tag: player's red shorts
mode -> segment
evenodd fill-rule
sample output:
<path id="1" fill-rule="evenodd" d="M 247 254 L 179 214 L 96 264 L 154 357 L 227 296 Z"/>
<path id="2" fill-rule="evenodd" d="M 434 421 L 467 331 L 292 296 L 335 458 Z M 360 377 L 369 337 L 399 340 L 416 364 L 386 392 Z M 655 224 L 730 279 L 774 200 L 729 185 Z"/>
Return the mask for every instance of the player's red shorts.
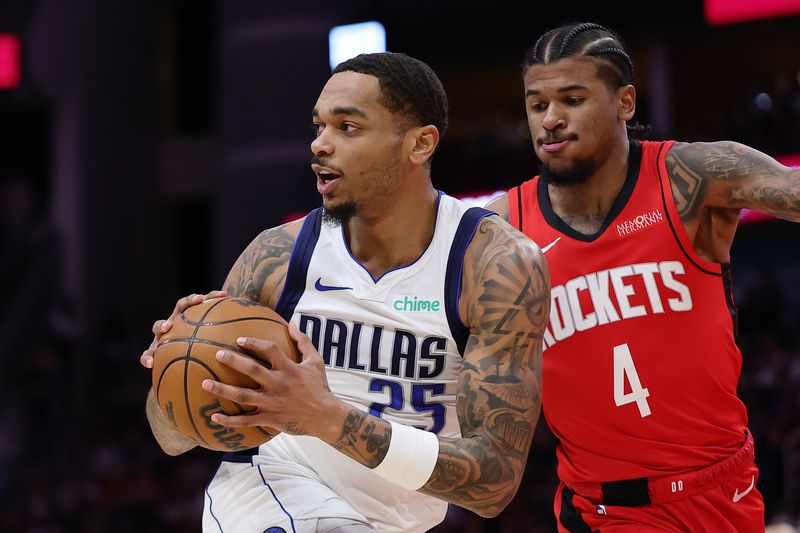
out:
<path id="1" fill-rule="evenodd" d="M 559 532 L 586 533 L 598 531 L 602 533 L 661 532 L 699 532 L 763 533 L 765 529 L 763 497 L 756 488 L 759 473 L 753 459 L 753 441 L 749 434 L 745 445 L 735 454 L 718 463 L 698 471 L 657 478 L 645 478 L 598 484 L 585 483 L 569 487 L 561 483 L 557 492 L 554 506 Z"/>

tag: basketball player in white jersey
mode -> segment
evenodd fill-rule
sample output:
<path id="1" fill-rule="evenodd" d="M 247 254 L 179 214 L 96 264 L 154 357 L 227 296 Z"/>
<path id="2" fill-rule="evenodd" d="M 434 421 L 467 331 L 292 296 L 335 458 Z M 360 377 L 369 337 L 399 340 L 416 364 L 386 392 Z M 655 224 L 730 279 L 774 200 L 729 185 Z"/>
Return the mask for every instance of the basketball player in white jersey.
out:
<path id="1" fill-rule="evenodd" d="M 266 424 L 284 432 L 256 449 L 226 454 L 206 490 L 203 531 L 243 532 L 372 531 L 425 531 L 443 520 L 447 501 L 486 516 L 495 516 L 510 502 L 519 485 L 540 411 L 541 339 L 549 311 L 549 275 L 540 251 L 532 242 L 489 211 L 471 207 L 434 189 L 430 176 L 431 160 L 447 122 L 447 100 L 439 80 L 427 65 L 400 53 L 362 55 L 337 66 L 313 109 L 312 167 L 324 205 L 301 220 L 262 232 L 241 255 L 226 279 L 224 291 L 179 300 L 171 319 L 154 323 L 155 340 L 142 356 L 144 366 L 151 367 L 154 348 L 175 317 L 188 306 L 222 294 L 249 298 L 270 306 L 291 322 L 290 331 L 304 357 L 298 365 L 267 340 L 242 338 L 241 349 L 271 361 L 270 370 L 241 355 L 221 350 L 219 360 L 259 382 L 260 389 L 242 389 L 208 380 L 203 385 L 218 396 L 258 407 L 254 413 L 240 416 L 213 415 L 213 421 L 229 428 Z M 156 439 L 167 454 L 178 455 L 196 446 L 162 416 L 150 392 L 147 413 Z"/>

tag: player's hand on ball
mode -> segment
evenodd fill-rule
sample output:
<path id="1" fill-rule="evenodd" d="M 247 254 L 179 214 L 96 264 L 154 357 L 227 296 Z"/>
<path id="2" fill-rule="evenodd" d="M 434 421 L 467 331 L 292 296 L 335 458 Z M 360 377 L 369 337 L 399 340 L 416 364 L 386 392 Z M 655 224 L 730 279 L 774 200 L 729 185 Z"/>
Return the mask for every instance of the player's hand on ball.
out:
<path id="1" fill-rule="evenodd" d="M 174 309 L 171 315 L 168 319 L 155 321 L 152 328 L 154 338 L 149 347 L 144 351 L 140 357 L 140 363 L 147 368 L 152 368 L 153 364 L 155 351 L 162 335 L 169 331 L 175 319 L 188 308 L 209 299 L 227 296 L 226 291 L 216 290 L 203 295 L 201 294 L 192 294 L 178 300 Z"/>
<path id="2" fill-rule="evenodd" d="M 329 389 L 323 359 L 307 336 L 300 332 L 295 323 L 290 323 L 288 329 L 291 338 L 295 341 L 302 356 L 301 363 L 295 363 L 274 342 L 253 338 L 241 338 L 236 342 L 244 351 L 270 362 L 271 369 L 248 357 L 221 349 L 217 354 L 217 359 L 222 363 L 246 375 L 258 383 L 259 387 L 255 389 L 236 387 L 208 379 L 203 382 L 203 388 L 217 396 L 242 404 L 256 406 L 255 410 L 247 414 L 230 416 L 219 413 L 212 415 L 212 421 L 227 427 L 270 426 L 290 434 L 319 436 L 325 425 L 326 413 L 339 402 Z"/>

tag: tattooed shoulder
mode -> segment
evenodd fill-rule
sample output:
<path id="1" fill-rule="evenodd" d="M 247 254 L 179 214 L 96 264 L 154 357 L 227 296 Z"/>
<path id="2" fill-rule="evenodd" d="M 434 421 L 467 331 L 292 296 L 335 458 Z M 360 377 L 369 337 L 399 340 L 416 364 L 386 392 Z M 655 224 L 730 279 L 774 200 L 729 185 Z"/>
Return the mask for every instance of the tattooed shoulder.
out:
<path id="1" fill-rule="evenodd" d="M 672 189 L 674 200 L 680 217 L 684 223 L 688 224 L 697 217 L 706 191 L 706 183 L 702 169 L 704 154 L 696 145 L 685 143 L 675 143 L 666 156 L 666 165 Z"/>
<path id="2" fill-rule="evenodd" d="M 265 230 L 256 237 L 241 254 L 227 276 L 224 286 L 229 295 L 247 298 L 271 306 L 275 305 L 284 283 L 293 244 L 302 226 L 303 219 Z"/>
<path id="3" fill-rule="evenodd" d="M 467 322 L 473 330 L 480 326 L 480 321 L 476 321 L 479 312 L 484 315 L 490 307 L 485 307 L 489 302 L 494 301 L 501 304 L 522 303 L 532 299 L 537 300 L 546 295 L 549 304 L 549 274 L 546 262 L 540 249 L 527 237 L 505 222 L 493 217 L 485 217 L 480 224 L 466 253 L 463 281 L 468 299 L 466 303 Z"/>

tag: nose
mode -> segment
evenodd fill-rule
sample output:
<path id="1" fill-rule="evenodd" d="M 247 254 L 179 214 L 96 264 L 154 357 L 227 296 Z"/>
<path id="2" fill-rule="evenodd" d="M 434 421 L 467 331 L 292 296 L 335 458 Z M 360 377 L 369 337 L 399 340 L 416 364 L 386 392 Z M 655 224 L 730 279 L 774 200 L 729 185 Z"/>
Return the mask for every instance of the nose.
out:
<path id="1" fill-rule="evenodd" d="M 554 103 L 550 103 L 547 107 L 543 120 L 542 125 L 543 128 L 550 131 L 566 127 L 566 120 L 563 113 L 563 109 L 558 105 Z"/>
<path id="2" fill-rule="evenodd" d="M 311 143 L 311 151 L 316 156 L 331 155 L 333 152 L 333 145 L 331 141 L 330 135 L 326 134 L 327 128 L 323 128 Z"/>

